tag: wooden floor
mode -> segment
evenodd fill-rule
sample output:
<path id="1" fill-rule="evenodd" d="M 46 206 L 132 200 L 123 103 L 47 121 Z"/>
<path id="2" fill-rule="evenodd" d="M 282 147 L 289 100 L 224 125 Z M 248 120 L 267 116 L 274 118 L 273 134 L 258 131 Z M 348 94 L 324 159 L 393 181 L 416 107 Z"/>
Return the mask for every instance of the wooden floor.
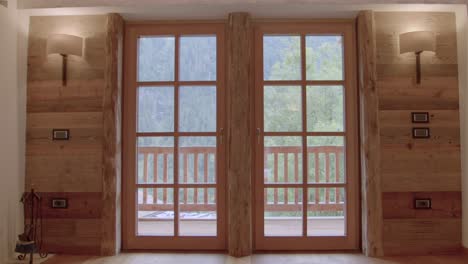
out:
<path id="1" fill-rule="evenodd" d="M 387 258 L 368 258 L 359 254 L 259 254 L 249 257 L 239 258 L 235 258 L 220 254 L 173 254 L 151 253 L 124 253 L 117 256 L 111 257 L 70 256 L 55 256 L 43 263 L 46 264 L 59 264 L 63 263 L 70 264 L 153 264 L 170 264 L 174 263 L 193 264 L 288 264 L 357 264 L 451 264 L 464 264 L 468 263 L 468 255 L 434 256 L 397 257 Z"/>

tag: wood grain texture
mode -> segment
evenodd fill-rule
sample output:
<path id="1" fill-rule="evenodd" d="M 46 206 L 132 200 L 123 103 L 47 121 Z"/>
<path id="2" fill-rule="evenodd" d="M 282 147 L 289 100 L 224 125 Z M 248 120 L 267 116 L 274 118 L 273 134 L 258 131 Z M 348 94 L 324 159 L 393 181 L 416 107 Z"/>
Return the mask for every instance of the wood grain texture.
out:
<path id="1" fill-rule="evenodd" d="M 122 70 L 123 48 L 124 21 L 120 15 L 116 14 L 109 14 L 107 17 L 106 60 L 105 83 L 103 106 L 103 128 L 104 132 L 103 149 L 103 185 L 102 198 L 104 206 L 102 213 L 102 231 L 101 255 L 116 255 L 120 250 L 120 224 L 121 170 L 122 162 L 121 151 L 121 125 L 122 115 L 121 111 L 122 105 Z"/>
<path id="2" fill-rule="evenodd" d="M 30 156 L 26 157 L 27 161 L 26 166 L 26 190 L 33 188 L 40 192 L 102 192 L 102 153 L 78 155 L 70 155 L 64 156 L 60 155 L 38 156 Z"/>
<path id="3" fill-rule="evenodd" d="M 100 254 L 100 246 L 101 240 L 100 235 L 101 223 L 101 219 L 43 219 L 43 230 L 44 234 L 43 241 L 43 247 L 44 251 L 51 253 L 83 254 L 88 254 L 95 255 Z"/>
<path id="4" fill-rule="evenodd" d="M 383 215 L 384 219 L 414 219 L 437 218 L 461 218 L 461 192 L 384 192 L 382 195 L 382 199 Z M 414 208 L 414 199 L 431 199 L 432 203 L 432 209 L 424 210 Z"/>
<path id="5" fill-rule="evenodd" d="M 228 250 L 230 255 L 238 257 L 250 255 L 252 251 L 252 188 L 251 184 L 252 178 L 252 149 L 249 143 L 253 139 L 252 112 L 251 102 L 253 94 L 253 65 L 252 61 L 253 55 L 253 25 L 248 13 L 233 13 L 229 15 L 227 34 L 227 122 L 228 126 L 227 133 L 227 156 L 230 157 L 227 163 L 228 193 Z"/>
<path id="6" fill-rule="evenodd" d="M 458 93 L 458 77 L 435 77 L 423 76 L 420 84 L 417 86 L 411 77 L 386 77 L 384 78 L 379 76 L 379 80 L 377 83 L 380 101 L 380 110 L 403 110 L 414 109 L 441 110 L 459 110 Z"/>
<path id="7" fill-rule="evenodd" d="M 102 201 L 103 179 L 103 146 L 106 136 L 104 128 L 103 103 L 105 84 L 104 72 L 106 67 L 105 60 L 105 47 L 106 15 L 101 15 L 91 16 L 67 16 L 31 17 L 28 50 L 26 172 L 25 189 L 35 188 L 44 198 L 42 205 L 44 215 L 44 248 L 50 252 L 81 254 L 87 253 L 100 254 L 102 225 L 108 227 L 101 223 L 104 205 Z M 68 85 L 64 88 L 61 83 L 61 59 L 59 55 L 46 55 L 47 37 L 52 34 L 74 34 L 84 38 L 84 53 L 82 57 L 70 56 L 68 66 Z M 52 130 L 56 128 L 70 129 L 70 139 L 66 141 L 53 141 Z M 65 209 L 50 209 L 51 198 L 67 198 L 69 207 Z"/>
<path id="8" fill-rule="evenodd" d="M 377 67 L 380 117 L 381 161 L 381 174 L 383 197 L 382 203 L 384 222 L 383 242 L 385 255 L 410 255 L 458 252 L 461 242 L 461 200 L 461 178 L 459 98 L 455 17 L 453 13 L 429 12 L 375 12 L 377 44 Z M 412 30 L 427 30 L 435 32 L 437 36 L 436 54 L 428 52 L 422 53 L 422 84 L 415 84 L 415 54 L 399 54 L 398 39 L 399 34 Z M 413 210 L 413 198 L 432 198 L 433 210 Z M 412 139 L 412 127 L 429 127 L 431 131 L 431 139 Z M 426 124 L 412 124 L 411 119 L 411 112 L 429 112 L 430 122 Z"/>
<path id="9" fill-rule="evenodd" d="M 448 65 L 455 68 L 454 72 L 456 75 L 457 53 L 456 55 L 457 46 L 455 13 L 445 12 L 376 12 L 375 18 L 376 26 L 377 62 L 378 65 L 388 65 L 392 67 L 403 65 L 412 66 L 407 68 L 409 73 L 414 75 L 415 69 L 415 55 L 410 53 L 400 54 L 399 45 L 399 34 L 411 31 L 433 31 L 436 35 L 436 53 L 423 52 L 421 58 L 423 74 L 428 65 L 436 68 L 428 72 L 432 77 L 436 73 L 446 70 Z M 402 77 L 403 72 L 398 72 L 395 76 Z M 385 72 L 379 72 L 379 77 L 386 75 Z M 441 76 L 447 76 L 445 73 Z"/>
<path id="10" fill-rule="evenodd" d="M 383 256 L 382 239 L 382 216 L 380 182 L 380 161 L 379 112 L 375 110 L 379 108 L 379 98 L 377 93 L 376 78 L 376 52 L 374 16 L 372 11 L 360 11 L 357 21 L 358 45 L 359 86 L 360 108 L 360 134 L 361 142 L 360 146 L 361 158 L 361 177 L 362 221 L 362 244 L 364 254 L 368 256 Z"/>
<path id="11" fill-rule="evenodd" d="M 441 145 L 429 145 L 422 143 L 418 145 L 384 145 L 381 150 L 382 162 L 381 164 L 382 190 L 386 192 L 411 191 L 461 191 L 461 169 L 460 150 L 459 146 Z"/>
<path id="12" fill-rule="evenodd" d="M 460 141 L 460 119 L 458 110 L 439 110 L 417 109 L 411 110 L 384 110 L 380 111 L 380 121 L 381 127 L 380 131 L 381 141 L 382 145 L 405 144 L 419 145 L 428 143 L 435 144 L 451 145 L 455 148 L 459 147 Z M 412 139 L 412 127 L 429 127 L 431 132 L 431 138 L 426 140 Z M 430 123 L 413 124 L 411 120 L 411 112 L 429 112 Z"/>
<path id="13" fill-rule="evenodd" d="M 413 255 L 436 254 L 447 254 L 459 252 L 461 249 L 461 219 L 434 218 L 430 220 L 424 219 L 390 219 L 384 220 L 384 241 L 383 243 L 386 256 L 393 255 Z"/>
<path id="14" fill-rule="evenodd" d="M 47 219 L 53 218 L 56 219 L 100 219 L 102 212 L 102 205 L 103 205 L 100 192 L 41 192 L 37 194 L 41 197 L 41 202 L 42 218 Z M 68 199 L 68 207 L 62 209 L 52 208 L 52 199 Z M 30 216 L 30 211 L 25 209 L 25 215 L 28 219 Z"/>
<path id="15" fill-rule="evenodd" d="M 97 112 L 102 110 L 102 98 L 104 86 L 104 79 L 95 79 L 93 80 L 72 80 L 67 82 L 67 87 L 63 87 L 61 81 L 29 81 L 27 89 L 27 109 L 28 113 L 47 112 Z"/>

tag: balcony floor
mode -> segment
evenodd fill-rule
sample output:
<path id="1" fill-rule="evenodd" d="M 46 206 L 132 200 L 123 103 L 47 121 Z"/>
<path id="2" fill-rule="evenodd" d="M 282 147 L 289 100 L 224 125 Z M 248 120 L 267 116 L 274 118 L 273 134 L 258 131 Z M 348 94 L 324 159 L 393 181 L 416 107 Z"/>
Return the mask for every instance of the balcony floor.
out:
<path id="1" fill-rule="evenodd" d="M 345 223 L 343 218 L 327 218 L 314 218 L 308 220 L 308 236 L 344 236 Z M 294 218 L 292 219 L 267 219 L 265 223 L 266 236 L 300 236 L 302 232 L 302 220 Z M 195 236 L 216 235 L 216 223 L 214 219 L 190 219 L 192 220 L 181 219 L 179 227 L 181 235 L 190 236 Z M 138 235 L 150 235 L 169 236 L 173 235 L 173 220 L 152 220 L 147 219 L 139 221 L 138 227 Z"/>

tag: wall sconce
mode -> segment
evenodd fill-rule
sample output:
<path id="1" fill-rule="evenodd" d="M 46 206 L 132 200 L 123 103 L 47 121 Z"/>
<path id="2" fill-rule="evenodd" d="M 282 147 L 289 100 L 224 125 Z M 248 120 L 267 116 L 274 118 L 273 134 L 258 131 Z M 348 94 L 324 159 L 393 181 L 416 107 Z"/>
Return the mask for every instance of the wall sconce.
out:
<path id="1" fill-rule="evenodd" d="M 76 36 L 64 34 L 55 34 L 49 36 L 47 40 L 47 54 L 60 54 L 62 57 L 62 82 L 63 86 L 67 86 L 67 61 L 68 55 L 82 56 L 83 52 L 83 38 Z"/>
<path id="2" fill-rule="evenodd" d="M 416 32 L 411 32 L 400 34 L 399 36 L 400 54 L 410 52 L 414 52 L 416 56 L 416 64 L 417 84 L 420 84 L 421 80 L 420 54 L 424 51 L 429 51 L 436 52 L 436 42 L 435 33 L 428 31 L 414 31 Z"/>

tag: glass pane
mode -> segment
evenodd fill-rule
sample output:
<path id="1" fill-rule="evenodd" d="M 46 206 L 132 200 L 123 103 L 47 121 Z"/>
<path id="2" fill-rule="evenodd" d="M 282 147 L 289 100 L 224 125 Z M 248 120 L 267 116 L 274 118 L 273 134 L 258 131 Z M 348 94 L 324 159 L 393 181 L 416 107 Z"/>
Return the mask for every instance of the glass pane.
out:
<path id="1" fill-rule="evenodd" d="M 217 229 L 216 198 L 216 188 L 181 188 L 179 191 L 179 203 L 180 213 L 179 230 L 181 236 L 217 236 Z"/>
<path id="2" fill-rule="evenodd" d="M 137 162 L 138 182 L 139 184 L 152 183 L 173 183 L 174 149 L 174 137 L 139 137 L 138 142 L 137 153 L 138 157 Z"/>
<path id="3" fill-rule="evenodd" d="M 138 188 L 138 217 L 137 234 L 143 236 L 174 236 L 174 202 L 173 195 L 174 197 L 173 189 L 169 188 Z"/>
<path id="4" fill-rule="evenodd" d="M 216 80 L 216 36 L 184 36 L 180 38 L 180 81 L 212 81 Z"/>
<path id="5" fill-rule="evenodd" d="M 170 132 L 174 131 L 174 87 L 161 87 L 138 87 L 138 132 Z"/>
<path id="6" fill-rule="evenodd" d="M 342 36 L 306 36 L 306 70 L 307 80 L 343 80 L 343 40 Z"/>
<path id="7" fill-rule="evenodd" d="M 216 137 L 179 137 L 179 183 L 216 183 Z"/>
<path id="8" fill-rule="evenodd" d="M 302 114 L 301 91 L 301 86 L 264 86 L 264 131 L 280 132 L 302 131 Z"/>
<path id="9" fill-rule="evenodd" d="M 343 86 L 307 86 L 306 95 L 307 93 L 307 130 L 314 132 L 340 132 L 344 131 L 344 101 Z"/>
<path id="10" fill-rule="evenodd" d="M 265 188 L 265 194 L 264 230 L 265 236 L 302 236 L 302 189 L 298 188 Z"/>
<path id="11" fill-rule="evenodd" d="M 179 94 L 179 130 L 182 132 L 216 132 L 216 86 L 181 86 Z"/>
<path id="12" fill-rule="evenodd" d="M 138 80 L 142 82 L 145 81 L 173 81 L 174 79 L 175 46 L 175 38 L 172 36 L 163 36 L 159 37 L 139 37 L 138 66 Z"/>
<path id="13" fill-rule="evenodd" d="M 344 137 L 339 136 L 329 137 L 324 136 L 310 137 L 307 138 L 308 164 L 308 183 L 345 183 L 345 156 Z"/>
<path id="14" fill-rule="evenodd" d="M 346 197 L 344 188 L 309 188 L 308 192 L 307 233 L 308 236 L 344 236 L 346 223 L 345 218 L 345 203 Z"/>
<path id="15" fill-rule="evenodd" d="M 264 76 L 264 80 L 301 80 L 301 63 L 300 40 L 300 36 L 263 36 L 263 50 Z"/>
<path id="16" fill-rule="evenodd" d="M 264 137 L 264 183 L 302 183 L 302 137 L 281 137 Z"/>

